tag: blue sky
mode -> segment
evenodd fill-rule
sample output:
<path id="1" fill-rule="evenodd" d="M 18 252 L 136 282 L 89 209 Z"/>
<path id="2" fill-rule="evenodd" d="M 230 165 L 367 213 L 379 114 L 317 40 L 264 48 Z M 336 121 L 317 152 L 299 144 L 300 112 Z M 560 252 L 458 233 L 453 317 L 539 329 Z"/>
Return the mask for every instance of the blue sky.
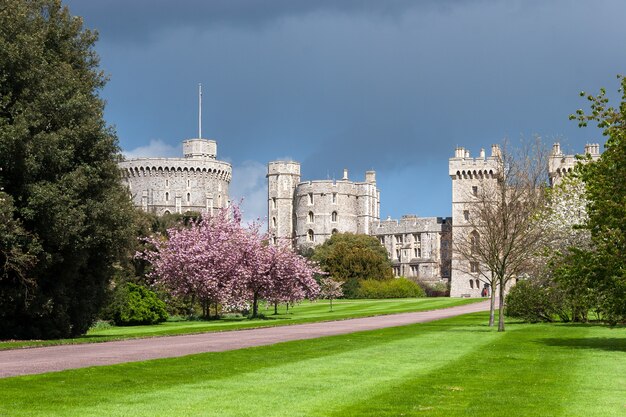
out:
<path id="1" fill-rule="evenodd" d="M 265 165 L 269 160 L 289 158 L 302 162 L 303 179 L 341 178 L 344 167 L 349 169 L 351 179 L 363 180 L 365 170 L 375 169 L 381 194 L 381 217 L 413 213 L 422 216 L 450 216 L 451 184 L 447 172 L 448 160 L 457 145 L 471 149 L 472 156 L 507 137 L 512 142 L 539 135 L 548 143 L 560 141 L 566 150 L 581 151 L 586 142 L 603 141 L 597 129 L 579 129 L 567 116 L 586 104 L 577 94 L 582 90 L 594 92 L 605 86 L 613 99 L 617 99 L 617 73 L 626 73 L 626 2 L 619 0 L 574 1 L 405 0 L 303 0 L 190 0 L 178 2 L 165 0 L 65 1 L 72 13 L 83 17 L 86 27 L 98 30 L 100 38 L 96 48 L 110 81 L 102 93 L 107 102 L 105 117 L 116 128 L 122 148 L 130 156 L 181 156 L 181 140 L 197 136 L 197 84 L 203 83 L 203 136 L 218 140 L 218 157 L 233 163 L 232 200 L 243 198 L 247 218 L 266 215 Z"/>

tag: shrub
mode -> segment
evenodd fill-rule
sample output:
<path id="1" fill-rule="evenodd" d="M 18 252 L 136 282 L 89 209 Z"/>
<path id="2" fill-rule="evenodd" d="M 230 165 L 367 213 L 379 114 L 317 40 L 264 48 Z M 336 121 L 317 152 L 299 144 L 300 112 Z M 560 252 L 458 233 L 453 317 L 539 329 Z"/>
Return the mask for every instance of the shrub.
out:
<path id="1" fill-rule="evenodd" d="M 365 280 L 360 282 L 357 294 L 358 298 L 380 299 L 389 298 L 406 298 L 425 297 L 425 293 L 421 287 L 406 278 L 401 277 L 399 278 L 382 281 L 376 280 Z"/>
<path id="2" fill-rule="evenodd" d="M 510 317 L 520 318 L 525 321 L 533 323 L 538 322 L 552 322 L 558 316 L 564 321 L 569 321 L 569 316 L 565 307 L 565 301 L 563 291 L 555 286 L 535 280 L 522 280 L 514 286 L 506 297 L 506 310 L 505 314 Z"/>
<path id="3" fill-rule="evenodd" d="M 425 293 L 426 297 L 450 297 L 450 290 L 449 283 L 445 282 L 440 282 L 432 283 L 420 281 L 415 282 L 420 286 Z"/>
<path id="4" fill-rule="evenodd" d="M 160 323 L 165 321 L 168 316 L 165 303 L 159 299 L 155 293 L 147 288 L 133 283 L 125 283 L 116 288 L 112 305 L 110 307 L 108 314 L 117 326 L 147 325 Z"/>

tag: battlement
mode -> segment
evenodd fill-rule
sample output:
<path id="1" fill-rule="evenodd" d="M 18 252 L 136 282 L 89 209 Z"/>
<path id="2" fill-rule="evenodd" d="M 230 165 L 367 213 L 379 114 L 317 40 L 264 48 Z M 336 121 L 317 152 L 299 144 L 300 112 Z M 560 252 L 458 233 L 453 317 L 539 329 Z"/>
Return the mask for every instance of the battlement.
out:
<path id="1" fill-rule="evenodd" d="M 484 148 L 480 150 L 479 156 L 475 158 L 470 157 L 470 151 L 462 147 L 455 148 L 455 156 L 449 159 L 449 174 L 453 179 L 480 178 L 487 178 L 491 177 L 498 172 L 501 152 L 499 145 L 491 145 L 491 155 L 487 158 Z"/>
<path id="2" fill-rule="evenodd" d="M 300 176 L 300 163 L 295 161 L 278 160 L 276 161 L 272 161 L 268 163 L 268 176 L 271 175 L 288 174 L 293 175 Z"/>
<path id="3" fill-rule="evenodd" d="M 201 139 L 195 138 L 183 141 L 183 153 L 185 158 L 196 159 L 206 158 L 211 159 L 215 159 L 217 154 L 217 144 L 215 140 Z"/>
<path id="4" fill-rule="evenodd" d="M 559 182 L 562 177 L 567 174 L 572 172 L 577 163 L 585 163 L 584 156 L 589 156 L 592 160 L 596 160 L 601 156 L 599 143 L 589 143 L 585 145 L 583 154 L 573 155 L 574 154 L 565 155 L 562 153 L 560 143 L 557 142 L 553 144 L 552 150 L 548 162 L 548 170 L 551 184 L 553 185 Z"/>

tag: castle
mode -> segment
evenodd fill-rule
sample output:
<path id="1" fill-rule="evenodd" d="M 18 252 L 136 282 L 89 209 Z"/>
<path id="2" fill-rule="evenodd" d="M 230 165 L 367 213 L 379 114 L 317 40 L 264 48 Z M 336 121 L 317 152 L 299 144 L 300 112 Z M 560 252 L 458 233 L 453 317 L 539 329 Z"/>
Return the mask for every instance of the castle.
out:
<path id="1" fill-rule="evenodd" d="M 232 169 L 230 164 L 216 159 L 217 153 L 217 143 L 213 140 L 199 138 L 184 140 L 183 145 L 184 158 L 139 158 L 122 161 L 118 165 L 122 173 L 122 180 L 128 188 L 134 205 L 145 211 L 161 215 L 170 213 L 201 212 L 209 212 L 229 205 L 229 187 L 232 176 Z"/>
<path id="2" fill-rule="evenodd" d="M 482 149 L 477 158 L 471 158 L 469 150 L 457 148 L 453 157 L 449 159 L 449 173 L 452 183 L 452 217 L 421 217 L 406 215 L 398 219 L 380 220 L 380 190 L 376 187 L 376 171 L 367 171 L 363 181 L 350 180 L 346 169 L 341 180 L 323 180 L 301 181 L 300 163 L 293 161 L 273 161 L 268 163 L 267 177 L 268 197 L 268 231 L 274 244 L 282 239 L 288 240 L 298 247 L 310 248 L 321 244 L 335 233 L 355 233 L 375 236 L 387 250 L 395 276 L 404 276 L 432 283 L 442 282 L 450 284 L 450 295 L 454 297 L 480 297 L 486 287 L 477 269 L 453 250 L 455 243 L 461 242 L 471 231 L 469 216 L 480 186 L 498 178 L 500 147 L 492 144 L 490 157 Z M 229 187 L 232 176 L 231 164 L 217 160 L 217 143 L 213 140 L 197 138 L 183 141 L 183 158 L 140 158 L 119 162 L 123 179 L 129 190 L 134 204 L 145 211 L 159 215 L 194 211 L 211 213 L 216 209 L 229 206 Z M 559 144 L 555 142 L 548 163 L 550 185 L 558 184 L 565 175 L 572 171 L 578 160 L 575 155 L 563 155 Z M 600 145 L 588 143 L 583 152 L 594 160 L 600 157 Z"/>
<path id="3" fill-rule="evenodd" d="M 492 144 L 490 156 L 482 149 L 477 158 L 472 158 L 468 149 L 458 147 L 453 157 L 449 159 L 449 173 L 452 183 L 452 218 L 404 216 L 399 220 L 380 220 L 380 192 L 376 186 L 375 171 L 367 171 L 363 182 L 350 181 L 346 169 L 341 180 L 300 181 L 300 163 L 293 161 L 273 161 L 268 164 L 268 230 L 274 242 L 287 238 L 299 247 L 312 247 L 323 243 L 334 233 L 341 232 L 360 233 L 376 236 L 387 251 L 392 262 L 394 275 L 409 277 L 429 282 L 446 282 L 450 284 L 450 295 L 454 297 L 481 297 L 487 285 L 481 278 L 479 270 L 453 250 L 454 244 L 465 241 L 465 236 L 473 232 L 470 227 L 469 216 L 480 187 L 491 181 L 497 181 L 500 167 L 500 147 Z M 559 144 L 555 142 L 548 163 L 550 185 L 558 184 L 564 175 L 572 171 L 578 161 L 575 155 L 563 155 Z M 587 144 L 583 151 L 595 161 L 600 155 L 600 144 Z"/>

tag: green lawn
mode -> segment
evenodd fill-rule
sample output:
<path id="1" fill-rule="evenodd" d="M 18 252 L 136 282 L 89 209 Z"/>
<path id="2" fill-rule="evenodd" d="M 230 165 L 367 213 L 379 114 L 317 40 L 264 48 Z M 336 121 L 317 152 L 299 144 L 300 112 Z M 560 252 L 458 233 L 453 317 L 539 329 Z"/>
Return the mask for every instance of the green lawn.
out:
<path id="1" fill-rule="evenodd" d="M 0 380 L 0 415 L 21 416 L 287 416 L 360 416 L 585 416 L 626 416 L 626 328 L 611 329 L 601 326 L 509 323 L 507 332 L 499 333 L 485 326 L 488 314 L 480 313 L 428 323 L 226 352 L 206 354 Z"/>
<path id="2" fill-rule="evenodd" d="M 251 320 L 244 318 L 225 319 L 209 321 L 188 321 L 168 322 L 157 325 L 149 326 L 115 327 L 104 330 L 91 330 L 84 336 L 73 339 L 68 339 L 41 341 L 0 341 L 0 350 L 20 347 L 99 342 L 122 339 L 183 334 L 285 325 L 343 319 L 397 313 L 429 310 L 454 306 L 480 301 L 482 299 L 466 299 L 442 297 L 443 298 L 420 298 L 377 300 L 334 300 L 333 305 L 333 312 L 329 311 L 328 301 L 324 300 L 316 302 L 305 302 L 290 308 L 288 314 L 283 305 L 279 310 L 279 315 L 274 315 L 273 308 L 259 310 L 268 318 Z"/>

